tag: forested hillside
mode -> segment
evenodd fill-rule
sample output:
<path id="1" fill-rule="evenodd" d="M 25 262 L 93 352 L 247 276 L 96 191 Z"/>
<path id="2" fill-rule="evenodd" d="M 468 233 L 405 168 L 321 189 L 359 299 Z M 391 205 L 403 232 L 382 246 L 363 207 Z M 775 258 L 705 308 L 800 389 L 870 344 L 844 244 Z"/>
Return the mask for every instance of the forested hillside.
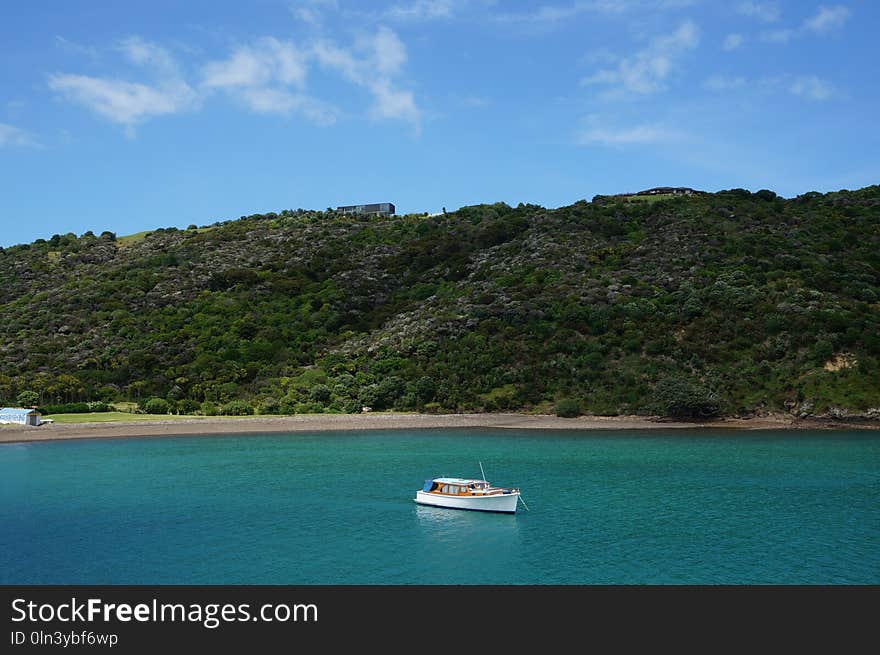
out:
<path id="1" fill-rule="evenodd" d="M 880 186 L 784 199 L 769 191 L 731 191 L 639 202 L 604 196 L 556 209 L 500 204 L 472 206 L 439 216 L 411 215 L 370 219 L 301 210 L 250 216 L 186 230 L 169 228 L 123 238 L 111 233 L 61 236 L 0 250 L 0 401 L 15 404 L 21 392 L 34 391 L 42 403 L 163 399 L 169 411 L 287 413 L 392 409 L 432 411 L 545 410 L 566 399 L 572 412 L 687 415 L 744 414 L 774 409 L 806 414 L 866 413 L 880 403 Z"/>

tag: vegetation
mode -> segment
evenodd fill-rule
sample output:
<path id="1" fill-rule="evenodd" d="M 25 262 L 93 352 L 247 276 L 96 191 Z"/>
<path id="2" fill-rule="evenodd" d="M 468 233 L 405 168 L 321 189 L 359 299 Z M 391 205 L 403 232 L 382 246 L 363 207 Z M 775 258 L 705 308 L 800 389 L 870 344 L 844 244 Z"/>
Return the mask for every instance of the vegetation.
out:
<path id="1" fill-rule="evenodd" d="M 649 413 L 693 417 L 785 410 L 803 414 L 866 413 L 880 403 L 880 186 L 784 199 L 769 191 L 728 190 L 710 194 L 629 202 L 606 196 L 553 210 L 531 205 L 479 205 L 436 216 L 366 217 L 300 210 L 254 215 L 185 230 L 163 228 L 117 239 L 112 232 L 57 235 L 0 252 L 0 402 L 29 406 L 87 402 L 136 403 L 136 411 L 166 415 L 279 414 L 373 410 L 464 411 L 553 411 L 558 398 L 572 401 L 580 412 L 605 415 Z"/>
<path id="2" fill-rule="evenodd" d="M 571 399 L 563 399 L 556 404 L 555 411 L 557 416 L 565 418 L 573 418 L 581 415 L 582 411 L 581 410 L 580 404 L 577 400 Z"/>

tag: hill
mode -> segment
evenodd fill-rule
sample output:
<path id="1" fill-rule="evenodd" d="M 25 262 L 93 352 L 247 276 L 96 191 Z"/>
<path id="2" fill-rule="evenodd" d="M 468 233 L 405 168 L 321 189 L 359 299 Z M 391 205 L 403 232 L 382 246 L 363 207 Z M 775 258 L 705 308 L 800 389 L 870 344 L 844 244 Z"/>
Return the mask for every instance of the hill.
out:
<path id="1" fill-rule="evenodd" d="M 112 233 L 59 236 L 0 250 L 0 400 L 13 404 L 23 391 L 34 391 L 42 403 L 163 399 L 172 411 L 287 413 L 391 408 L 430 411 L 550 410 L 563 399 L 574 413 L 658 413 L 678 416 L 741 415 L 771 410 L 820 415 L 863 414 L 880 406 L 880 185 L 859 190 L 781 198 L 769 191 L 731 190 L 638 202 L 608 195 L 553 210 L 534 205 L 477 205 L 443 215 L 366 218 L 303 210 L 255 215 L 186 230 L 167 228 L 119 240 Z"/>

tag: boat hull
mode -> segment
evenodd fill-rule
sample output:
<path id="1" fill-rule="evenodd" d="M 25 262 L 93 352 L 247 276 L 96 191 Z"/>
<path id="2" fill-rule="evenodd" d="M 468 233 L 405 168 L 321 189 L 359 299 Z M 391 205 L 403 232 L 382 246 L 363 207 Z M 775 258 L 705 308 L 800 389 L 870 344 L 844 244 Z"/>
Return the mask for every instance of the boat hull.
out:
<path id="1" fill-rule="evenodd" d="M 460 496 L 444 495 L 418 491 L 414 500 L 419 504 L 443 508 L 490 512 L 511 513 L 516 513 L 519 497 L 519 492 L 481 496 Z"/>

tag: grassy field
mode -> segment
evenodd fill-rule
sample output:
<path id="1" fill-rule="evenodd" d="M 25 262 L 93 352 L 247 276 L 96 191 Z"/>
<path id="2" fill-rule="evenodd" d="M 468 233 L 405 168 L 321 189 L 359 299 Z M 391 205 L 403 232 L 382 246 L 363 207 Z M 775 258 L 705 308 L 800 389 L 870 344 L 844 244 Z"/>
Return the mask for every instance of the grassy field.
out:
<path id="1" fill-rule="evenodd" d="M 116 240 L 117 245 L 120 247 L 125 247 L 130 246 L 144 239 L 151 231 L 149 230 L 119 237 Z"/>
<path id="2" fill-rule="evenodd" d="M 624 198 L 625 201 L 630 202 L 656 202 L 661 200 L 665 200 L 677 197 L 675 194 L 658 194 L 656 195 L 631 195 Z"/>
<path id="3" fill-rule="evenodd" d="M 54 414 L 44 417 L 53 419 L 57 423 L 71 424 L 82 423 L 113 422 L 124 422 L 158 420 L 189 419 L 203 419 L 209 417 L 190 415 L 159 415 L 137 414 L 125 412 L 101 412 L 97 413 L 84 413 Z"/>
<path id="4" fill-rule="evenodd" d="M 116 242 L 119 247 L 129 247 L 141 241 L 146 238 L 146 236 L 156 231 L 154 230 L 148 230 L 140 232 L 117 237 Z M 213 230 L 215 226 L 205 226 L 190 230 L 179 229 L 182 233 L 187 231 L 200 233 Z"/>

